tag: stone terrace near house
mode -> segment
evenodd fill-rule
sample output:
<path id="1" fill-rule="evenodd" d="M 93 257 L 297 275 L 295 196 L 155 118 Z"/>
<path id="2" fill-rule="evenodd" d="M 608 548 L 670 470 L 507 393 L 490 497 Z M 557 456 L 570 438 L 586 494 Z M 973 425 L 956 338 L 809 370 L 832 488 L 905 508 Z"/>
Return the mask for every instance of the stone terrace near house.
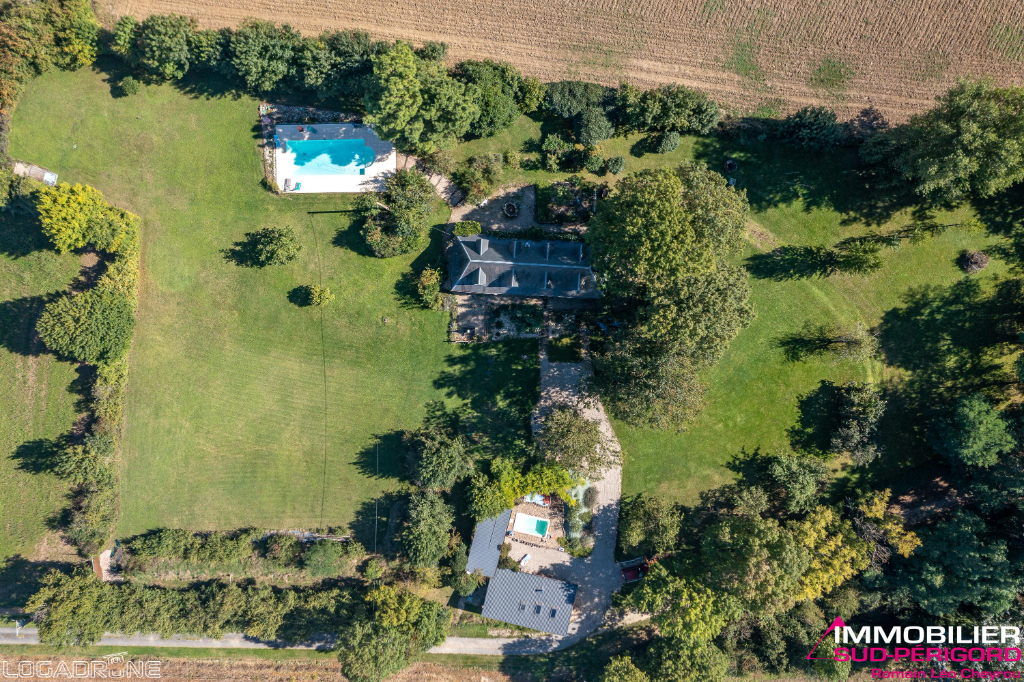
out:
<path id="1" fill-rule="evenodd" d="M 546 297 L 577 298 L 598 298 L 599 294 L 589 260 L 589 248 L 580 242 L 544 240 L 492 239 L 479 235 L 452 237 L 447 244 L 448 272 L 445 288 L 454 293 L 467 294 L 497 294 Z"/>
<path id="2" fill-rule="evenodd" d="M 504 569 L 498 569 L 488 585 L 486 599 L 482 611 L 483 617 L 562 636 L 567 635 L 577 590 L 576 585 L 532 574 Z"/>

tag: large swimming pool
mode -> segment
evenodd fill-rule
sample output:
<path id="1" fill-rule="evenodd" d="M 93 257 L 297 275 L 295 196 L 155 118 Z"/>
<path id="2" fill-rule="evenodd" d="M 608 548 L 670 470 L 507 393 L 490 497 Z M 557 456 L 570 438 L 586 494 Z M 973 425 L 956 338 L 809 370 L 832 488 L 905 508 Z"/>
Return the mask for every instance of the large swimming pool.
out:
<path id="1" fill-rule="evenodd" d="M 375 155 L 372 149 L 366 145 L 362 139 L 337 139 L 333 140 L 289 140 L 285 142 L 285 153 L 294 155 L 294 176 L 353 175 L 363 174 L 365 168 L 374 162 Z"/>

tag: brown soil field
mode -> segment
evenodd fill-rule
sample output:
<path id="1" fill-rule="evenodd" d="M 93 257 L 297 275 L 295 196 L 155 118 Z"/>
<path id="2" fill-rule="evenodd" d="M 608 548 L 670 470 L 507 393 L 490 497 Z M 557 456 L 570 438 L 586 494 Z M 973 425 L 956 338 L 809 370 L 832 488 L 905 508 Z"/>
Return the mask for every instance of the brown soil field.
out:
<path id="1" fill-rule="evenodd" d="M 934 96 L 964 75 L 991 76 L 1000 84 L 1024 83 L 1024 3 L 1016 0 L 299 0 L 284 5 L 270 0 L 96 0 L 97 11 L 108 19 L 128 13 L 141 18 L 153 13 L 179 13 L 195 17 L 203 27 L 233 26 L 250 16 L 288 23 L 309 35 L 328 29 L 361 28 L 380 38 L 447 41 L 452 59 L 487 58 L 506 60 L 546 81 L 577 78 L 612 84 L 624 79 L 644 86 L 672 82 L 703 89 L 733 111 L 786 111 L 807 104 L 826 104 L 849 116 L 872 104 L 896 122 L 931 105 Z"/>
<path id="2" fill-rule="evenodd" d="M 129 656 L 132 661 L 160 660 L 158 679 L 169 682 L 344 682 L 348 679 L 341 674 L 339 664 L 334 660 L 312 661 L 277 661 L 261 659 L 185 659 L 154 656 Z M 416 663 L 391 678 L 388 682 L 513 682 L 512 678 L 500 672 L 470 668 L 462 668 L 424 663 Z M 56 670 L 62 660 L 70 667 L 74 661 L 103 660 L 98 657 L 47 655 L 22 656 L 0 655 L 0 665 L 5 662 L 8 675 L 24 680 L 50 679 L 41 677 L 18 676 L 18 664 L 27 661 L 36 662 L 47 661 L 52 663 L 51 670 L 44 668 L 40 672 L 44 675 Z M 111 664 L 110 671 L 124 672 L 124 664 Z"/>

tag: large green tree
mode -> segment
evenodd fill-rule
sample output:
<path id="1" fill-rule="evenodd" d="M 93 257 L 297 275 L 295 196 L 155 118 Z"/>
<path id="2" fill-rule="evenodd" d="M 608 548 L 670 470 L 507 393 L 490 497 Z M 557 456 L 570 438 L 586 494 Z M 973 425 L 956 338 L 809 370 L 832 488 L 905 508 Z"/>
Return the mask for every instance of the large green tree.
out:
<path id="1" fill-rule="evenodd" d="M 929 613 L 936 616 L 948 615 L 965 606 L 971 606 L 990 618 L 997 618 L 1014 604 L 1020 584 L 1020 578 L 1009 557 L 1007 543 L 987 528 L 983 520 L 969 511 L 958 511 L 952 519 L 940 522 L 921 535 L 922 545 L 914 551 L 910 558 L 900 562 L 893 580 L 896 587 L 905 589 L 913 600 Z"/>
<path id="2" fill-rule="evenodd" d="M 885 131 L 868 139 L 860 152 L 867 161 L 885 166 L 896 181 L 908 184 L 923 198 L 940 203 L 956 203 L 971 196 L 988 197 L 1024 179 L 1024 87 L 995 87 L 990 80 L 963 80 L 939 98 L 937 106 L 925 113 L 916 115 L 906 124 Z"/>
<path id="3" fill-rule="evenodd" d="M 430 491 L 413 493 L 409 506 L 407 523 L 401 534 L 401 544 L 412 565 L 417 568 L 436 567 L 447 552 L 449 540 L 454 521 L 454 510 L 437 493 Z"/>
<path id="4" fill-rule="evenodd" d="M 136 58 L 139 64 L 149 72 L 166 79 L 181 78 L 185 75 L 191 65 L 190 44 L 192 35 L 197 29 L 196 20 L 180 15 L 151 15 L 141 22 L 138 28 L 136 42 Z"/>
<path id="5" fill-rule="evenodd" d="M 623 553 L 630 555 L 641 554 L 651 558 L 675 548 L 680 529 L 681 517 L 679 511 L 662 498 L 642 493 L 622 500 L 618 536 L 619 545 Z"/>
<path id="6" fill-rule="evenodd" d="M 935 420 L 929 435 L 933 447 L 956 466 L 979 467 L 990 467 L 998 461 L 1001 453 L 1008 452 L 1015 446 L 1015 442 L 1002 415 L 992 407 L 982 395 L 976 393 L 959 398 L 948 414 Z"/>
<path id="7" fill-rule="evenodd" d="M 608 295 L 623 299 L 623 309 L 630 310 L 626 326 L 613 330 L 595 357 L 596 378 L 609 407 L 620 417 L 634 424 L 659 427 L 680 426 L 698 411 L 704 393 L 696 372 L 716 362 L 732 338 L 752 317 L 745 271 L 728 264 L 723 257 L 738 245 L 750 210 L 744 193 L 733 190 L 722 177 L 702 164 L 685 164 L 675 169 L 645 170 L 625 177 L 592 221 L 587 236 L 595 268 L 601 275 L 601 287 Z"/>
<path id="8" fill-rule="evenodd" d="M 596 480 L 602 470 L 613 462 L 616 454 L 603 443 L 598 423 L 589 419 L 575 406 L 558 406 L 545 417 L 536 438 L 538 446 L 546 459 L 559 465 L 578 475 Z"/>
<path id="9" fill-rule="evenodd" d="M 272 22 L 256 19 L 245 19 L 231 35 L 228 45 L 228 58 L 236 73 L 242 78 L 249 89 L 256 93 L 268 93 L 295 75 L 298 57 L 302 47 L 301 35 L 287 24 L 278 26 Z"/>
<path id="10" fill-rule="evenodd" d="M 398 139 L 417 115 L 423 102 L 420 80 L 417 77 L 417 60 L 409 43 L 399 40 L 390 50 L 372 56 L 373 73 L 364 98 L 366 113 L 365 121 L 374 125 L 377 133 L 385 139 Z"/>
<path id="11" fill-rule="evenodd" d="M 629 175 L 617 184 L 615 193 L 605 202 L 588 229 L 587 240 L 591 246 L 593 263 L 607 281 L 602 285 L 608 294 L 645 300 L 672 291 L 684 277 L 712 270 L 717 265 L 717 256 L 738 245 L 746 225 L 749 209 L 745 194 L 730 187 L 722 176 L 701 164 L 686 163 L 675 169 L 648 169 Z"/>
<path id="12" fill-rule="evenodd" d="M 130 345 L 135 322 L 133 302 L 121 293 L 105 289 L 91 289 L 76 295 L 65 295 L 48 304 L 37 322 L 37 330 L 47 347 L 57 353 L 81 362 L 96 363 L 117 360 L 127 352 Z"/>
<path id="13" fill-rule="evenodd" d="M 811 564 L 808 552 L 798 541 L 792 532 L 773 519 L 756 516 L 724 516 L 702 532 L 699 553 L 699 569 L 703 582 L 737 598 L 746 610 L 755 613 L 771 613 L 789 610 L 803 592 L 800 580 Z"/>

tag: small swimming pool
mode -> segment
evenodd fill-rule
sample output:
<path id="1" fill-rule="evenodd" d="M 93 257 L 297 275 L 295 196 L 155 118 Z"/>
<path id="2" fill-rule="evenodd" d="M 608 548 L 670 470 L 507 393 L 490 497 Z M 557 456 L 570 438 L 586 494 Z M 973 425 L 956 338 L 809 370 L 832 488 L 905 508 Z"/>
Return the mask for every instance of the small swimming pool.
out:
<path id="1" fill-rule="evenodd" d="M 363 174 L 365 168 L 375 162 L 375 155 L 372 149 L 366 145 L 362 139 L 336 139 L 332 140 L 285 140 L 285 153 L 294 155 L 294 176 L 353 175 Z"/>
<path id="2" fill-rule="evenodd" d="M 546 536 L 549 525 L 549 521 L 545 519 L 522 513 L 517 513 L 513 527 L 513 531 L 542 537 Z"/>

